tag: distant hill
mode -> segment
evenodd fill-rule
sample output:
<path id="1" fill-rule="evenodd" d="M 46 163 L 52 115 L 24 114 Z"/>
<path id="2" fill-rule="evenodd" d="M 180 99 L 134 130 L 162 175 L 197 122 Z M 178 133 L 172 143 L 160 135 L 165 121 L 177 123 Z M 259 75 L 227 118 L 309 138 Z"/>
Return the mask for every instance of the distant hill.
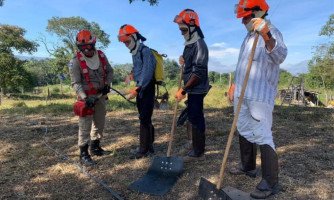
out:
<path id="1" fill-rule="evenodd" d="M 308 64 L 309 60 L 305 60 L 298 63 L 294 64 L 283 64 L 281 67 L 281 68 L 286 70 L 292 74 L 295 75 L 303 73 L 307 73 L 308 71 Z"/>
<path id="2" fill-rule="evenodd" d="M 15 57 L 21 60 L 34 60 L 32 59 L 36 60 L 40 60 L 47 59 L 47 57 L 43 57 L 29 56 L 15 55 Z"/>

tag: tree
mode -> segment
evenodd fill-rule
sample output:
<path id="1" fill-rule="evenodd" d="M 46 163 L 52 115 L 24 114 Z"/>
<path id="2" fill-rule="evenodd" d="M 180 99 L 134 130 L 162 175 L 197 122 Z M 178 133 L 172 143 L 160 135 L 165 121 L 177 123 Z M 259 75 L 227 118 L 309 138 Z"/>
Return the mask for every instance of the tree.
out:
<path id="1" fill-rule="evenodd" d="M 284 69 L 280 69 L 279 80 L 279 87 L 282 88 L 287 88 L 289 85 L 291 81 L 293 76 L 292 75 L 291 73 Z"/>
<path id="2" fill-rule="evenodd" d="M 313 57 L 309 63 L 309 72 L 306 77 L 309 83 L 312 87 L 321 87 L 325 89 L 325 94 L 327 99 L 327 89 L 334 89 L 334 75 L 333 77 L 334 71 L 334 43 L 333 39 L 334 35 L 334 14 L 332 14 L 327 22 L 321 29 L 319 35 L 322 36 L 326 36 L 329 38 L 329 42 L 326 44 L 322 44 L 316 47 L 316 51 L 314 53 Z"/>
<path id="3" fill-rule="evenodd" d="M 165 61 L 164 59 L 164 75 L 167 80 L 169 79 L 170 80 L 175 80 L 179 78 L 180 70 L 180 68 L 178 64 L 175 60 L 166 59 Z"/>
<path id="4" fill-rule="evenodd" d="M 4 0 L 0 0 L 0 6 L 3 6 L 4 2 Z"/>
<path id="5" fill-rule="evenodd" d="M 28 73 L 23 67 L 23 62 L 14 57 L 13 51 L 15 50 L 21 53 L 25 52 L 29 53 L 36 52 L 38 44 L 34 42 L 25 39 L 24 35 L 26 31 L 24 29 L 17 26 L 5 25 L 0 25 L 0 70 L 0 86 L 2 91 L 5 92 L 7 88 L 16 88 L 22 86 L 26 86 L 30 78 Z"/>
<path id="6" fill-rule="evenodd" d="M 73 54 L 75 53 L 77 48 L 75 39 L 78 32 L 83 29 L 87 29 L 91 31 L 93 35 L 97 36 L 97 48 L 101 48 L 102 49 L 106 48 L 109 44 L 110 43 L 109 36 L 106 32 L 103 31 L 97 23 L 93 22 L 89 22 L 83 18 L 81 17 L 70 17 L 66 18 L 52 17 L 49 21 L 48 19 L 47 31 L 52 34 L 56 34 L 62 41 L 62 43 L 61 47 L 68 49 Z"/>
<path id="7" fill-rule="evenodd" d="M 151 6 L 156 5 L 158 4 L 159 0 L 141 0 L 144 2 L 145 1 L 149 2 Z M 130 4 L 136 0 L 129 0 Z"/>

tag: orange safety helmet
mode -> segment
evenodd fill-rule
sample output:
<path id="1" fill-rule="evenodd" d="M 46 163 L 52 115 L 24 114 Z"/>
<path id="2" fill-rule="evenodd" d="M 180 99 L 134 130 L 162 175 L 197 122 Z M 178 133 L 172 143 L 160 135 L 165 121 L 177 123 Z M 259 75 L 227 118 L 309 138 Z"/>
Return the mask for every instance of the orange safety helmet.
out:
<path id="1" fill-rule="evenodd" d="M 124 25 L 120 27 L 118 36 L 118 40 L 121 42 L 124 42 L 128 40 L 130 36 L 131 35 L 135 33 L 139 33 L 139 32 L 136 28 L 131 25 L 127 24 L 124 24 Z"/>
<path id="2" fill-rule="evenodd" d="M 236 4 L 235 13 L 237 14 L 237 18 L 242 18 L 252 14 L 255 11 L 265 11 L 265 12 L 269 10 L 269 7 L 265 0 L 240 0 L 238 4 Z"/>
<path id="3" fill-rule="evenodd" d="M 76 44 L 78 45 L 93 44 L 93 46 L 96 42 L 96 37 L 94 36 L 92 36 L 91 32 L 88 30 L 84 30 L 86 29 L 79 31 L 76 37 Z"/>
<path id="4" fill-rule="evenodd" d="M 191 9 L 186 9 L 182 11 L 174 18 L 174 22 L 179 24 L 182 23 L 189 25 L 190 25 L 191 21 L 192 23 L 193 21 L 198 28 L 200 25 L 198 14 L 193 10 Z"/>

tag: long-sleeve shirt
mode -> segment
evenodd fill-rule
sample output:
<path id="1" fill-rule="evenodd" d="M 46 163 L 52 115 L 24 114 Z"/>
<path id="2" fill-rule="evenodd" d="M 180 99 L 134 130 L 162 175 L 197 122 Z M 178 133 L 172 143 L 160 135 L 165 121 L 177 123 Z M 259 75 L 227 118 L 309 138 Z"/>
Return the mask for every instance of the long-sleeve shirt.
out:
<path id="1" fill-rule="evenodd" d="M 69 70 L 71 78 L 71 83 L 74 90 L 81 99 L 84 99 L 88 95 L 84 92 L 90 89 L 81 69 L 80 63 L 76 55 L 70 62 L 69 65 Z M 89 78 L 90 76 L 90 81 L 93 85 L 94 89 L 98 91 L 102 89 L 106 84 L 110 84 L 112 82 L 113 74 L 113 69 L 109 63 L 107 58 L 105 56 L 106 64 L 106 74 L 105 81 L 104 83 L 103 74 L 103 68 L 101 63 L 101 61 L 99 66 L 96 70 L 90 69 L 88 66 Z"/>
<path id="2" fill-rule="evenodd" d="M 134 79 L 136 83 L 136 86 L 141 88 L 141 90 L 145 90 L 145 88 L 153 79 L 156 63 L 155 57 L 154 56 L 150 49 L 146 46 L 144 44 L 140 43 L 140 45 L 136 54 L 132 56 L 133 64 L 133 69 Z"/>
<path id="3" fill-rule="evenodd" d="M 277 91 L 277 87 L 279 79 L 279 66 L 285 59 L 287 55 L 287 48 L 284 43 L 282 35 L 277 28 L 270 24 L 268 20 L 268 25 L 272 36 L 276 41 L 274 48 L 270 52 L 266 49 L 264 40 L 260 35 L 257 46 L 255 52 L 252 64 L 248 82 L 244 98 L 247 99 L 260 102 L 264 102 L 273 105 Z M 255 33 L 253 31 L 252 33 L 248 33 L 241 47 L 235 73 L 235 83 L 236 87 L 234 97 L 240 97 L 242 87 L 246 72 L 249 57 L 255 37 Z"/>
<path id="4" fill-rule="evenodd" d="M 209 55 L 207 46 L 204 40 L 203 39 L 199 39 L 194 43 L 186 45 L 183 52 L 183 57 L 185 61 L 185 64 L 183 73 L 183 77 L 184 85 L 189 81 L 192 75 L 193 75 L 197 76 L 200 80 L 198 84 L 191 88 L 186 90 L 187 93 L 194 94 L 202 94 L 207 93 L 209 88 L 208 73 L 208 63 Z"/>

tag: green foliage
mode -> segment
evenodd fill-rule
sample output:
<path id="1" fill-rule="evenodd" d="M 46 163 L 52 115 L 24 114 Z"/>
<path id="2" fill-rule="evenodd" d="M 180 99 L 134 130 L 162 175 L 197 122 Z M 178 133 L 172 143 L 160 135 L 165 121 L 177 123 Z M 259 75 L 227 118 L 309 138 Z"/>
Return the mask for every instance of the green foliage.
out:
<path id="1" fill-rule="evenodd" d="M 329 42 L 326 44 L 322 44 L 316 47 L 316 51 L 315 51 L 312 59 L 309 63 L 309 72 L 306 76 L 307 81 L 308 85 L 312 88 L 317 88 L 321 87 L 325 89 L 334 89 L 334 75 L 333 77 L 334 71 L 334 43 L 333 39 L 334 33 L 334 14 L 330 16 L 330 17 L 326 24 L 322 28 L 319 35 L 322 36 L 326 36 L 330 38 Z"/>
<path id="2" fill-rule="evenodd" d="M 101 48 L 102 49 L 106 48 L 109 44 L 110 43 L 109 36 L 106 32 L 103 31 L 97 23 L 93 22 L 89 22 L 85 19 L 81 17 L 77 16 L 78 17 L 66 17 L 62 18 L 58 17 L 52 17 L 49 21 L 48 19 L 47 31 L 51 33 L 52 34 L 56 34 L 62 41 L 62 47 L 68 49 L 73 55 L 76 51 L 76 36 L 79 31 L 83 29 L 87 29 L 91 31 L 93 35 L 94 35 L 98 38 L 97 43 L 97 48 Z"/>
<path id="3" fill-rule="evenodd" d="M 144 2 L 145 1 L 149 2 L 151 6 L 156 5 L 158 5 L 159 1 L 160 0 L 140 0 Z M 135 1 L 137 0 L 129 0 L 130 4 Z"/>
<path id="4" fill-rule="evenodd" d="M 132 64 L 119 64 L 121 65 L 117 65 L 113 66 L 114 71 L 113 80 L 113 84 L 118 84 L 123 83 L 127 75 L 128 76 L 130 73 L 132 68 Z"/>
<path id="5" fill-rule="evenodd" d="M 34 42 L 30 41 L 27 40 L 23 37 L 26 31 L 24 29 L 17 26 L 5 25 L 1 25 L 0 23 L 0 52 L 3 53 L 12 54 L 14 49 L 20 53 L 27 52 L 27 53 L 31 53 L 37 51 L 37 48 L 38 44 Z"/>
<path id="6" fill-rule="evenodd" d="M 20 107 L 27 108 L 27 106 L 25 102 L 21 101 L 13 103 L 13 107 Z"/>
<path id="7" fill-rule="evenodd" d="M 168 80 L 174 80 L 179 78 L 180 70 L 178 63 L 174 60 L 167 59 L 165 60 L 164 61 L 164 74 L 166 82 Z"/>
<path id="8" fill-rule="evenodd" d="M 16 26 L 4 25 L 0 25 L 0 70 L 0 87 L 4 89 L 9 89 L 9 88 L 13 90 L 24 87 L 25 88 L 31 87 L 32 80 L 32 76 L 23 68 L 24 61 L 21 61 L 14 57 L 13 52 L 15 50 L 21 53 L 26 52 L 31 53 L 37 51 L 37 47 L 38 45 L 34 42 L 29 41 L 24 38 L 25 30 L 21 28 Z"/>
<path id="9" fill-rule="evenodd" d="M 293 77 L 291 73 L 284 69 L 280 69 L 279 87 L 282 88 L 288 88 L 289 85 L 292 79 L 292 77 Z"/>

